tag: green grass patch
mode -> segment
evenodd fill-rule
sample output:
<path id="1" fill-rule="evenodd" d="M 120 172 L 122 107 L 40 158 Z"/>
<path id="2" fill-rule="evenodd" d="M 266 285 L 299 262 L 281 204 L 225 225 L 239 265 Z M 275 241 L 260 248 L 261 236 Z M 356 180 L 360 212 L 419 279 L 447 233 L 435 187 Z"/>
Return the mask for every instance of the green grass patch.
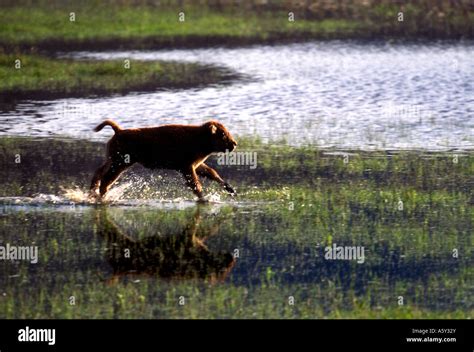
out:
<path id="1" fill-rule="evenodd" d="M 89 6 L 74 7 L 76 6 L 49 9 L 45 7 L 13 7 L 3 9 L 0 15 L 0 45 L 11 47 L 17 45 L 23 48 L 32 46 L 42 48 L 60 48 L 61 43 L 66 44 L 68 48 L 72 48 L 73 44 L 84 48 L 89 47 L 93 51 L 94 47 L 109 48 L 117 47 L 138 48 L 148 48 L 163 45 L 183 44 L 188 46 L 203 45 L 261 42 L 274 39 L 281 39 L 311 35 L 324 37 L 337 33 L 350 33 L 362 26 L 358 22 L 345 19 L 328 19 L 320 21 L 309 21 L 301 19 L 295 22 L 289 22 L 287 12 L 267 13 L 259 13 L 219 12 L 204 8 L 194 7 L 184 10 L 185 19 L 182 23 L 179 19 L 180 10 L 176 9 L 135 6 L 105 6 Z M 76 14 L 75 22 L 71 22 L 69 18 L 71 10 Z"/>
<path id="2" fill-rule="evenodd" d="M 171 3 L 152 6 L 132 2 L 128 3 L 83 1 L 79 4 L 69 4 L 55 1 L 49 2 L 40 1 L 33 4 L 19 2 L 3 7 L 0 13 L 0 46 L 10 50 L 14 48 L 28 49 L 35 48 L 51 50 L 97 50 L 125 48 L 132 49 L 151 49 L 173 46 L 188 46 L 236 45 L 306 39 L 400 37 L 408 38 L 427 37 L 435 38 L 472 37 L 474 13 L 469 6 L 444 3 L 442 8 L 433 7 L 429 1 L 412 4 L 399 5 L 378 1 L 369 6 L 359 1 L 352 1 L 345 4 L 315 4 L 309 8 L 281 3 L 257 8 L 228 6 L 217 7 L 188 2 L 181 7 Z M 398 14 L 401 10 L 404 14 L 404 22 L 398 22 Z M 289 21 L 289 12 L 293 12 L 295 21 Z M 75 16 L 74 21 L 70 21 L 72 12 Z"/>
<path id="3" fill-rule="evenodd" d="M 131 92 L 150 91 L 161 89 L 191 88 L 210 84 L 227 83 L 238 77 L 227 69 L 191 63 L 121 60 L 104 61 L 55 59 L 36 55 L 15 54 L 5 55 L 0 54 L 0 93 L 3 99 L 14 98 L 45 99 L 54 98 L 91 96 L 111 94 L 122 94 Z"/>

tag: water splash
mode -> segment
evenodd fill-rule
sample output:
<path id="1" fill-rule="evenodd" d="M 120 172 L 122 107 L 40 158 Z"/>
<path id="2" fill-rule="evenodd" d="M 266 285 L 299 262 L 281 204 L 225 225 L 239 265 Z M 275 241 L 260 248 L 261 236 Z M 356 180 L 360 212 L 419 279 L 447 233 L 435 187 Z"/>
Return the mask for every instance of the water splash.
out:
<path id="1" fill-rule="evenodd" d="M 74 203 L 94 203 L 94 200 L 90 197 L 90 193 L 83 190 L 79 188 L 73 188 L 75 189 L 69 188 L 63 188 L 62 190 L 64 198 Z"/>
<path id="2" fill-rule="evenodd" d="M 102 201 L 104 203 L 113 203 L 118 202 L 123 199 L 124 196 L 127 190 L 133 186 L 133 182 L 127 182 L 119 184 L 113 186 L 110 190 L 109 190 L 105 196 Z"/>
<path id="3" fill-rule="evenodd" d="M 83 207 L 102 205 L 118 207 L 140 207 L 174 209 L 183 209 L 197 205 L 197 198 L 187 189 L 177 183 L 161 181 L 158 188 L 152 180 L 146 180 L 140 177 L 132 177 L 114 185 L 103 199 L 91 196 L 89 190 L 78 187 L 60 187 L 60 194 L 39 194 L 32 196 L 20 196 L 0 197 L 0 207 L 7 208 L 25 208 L 48 207 L 73 209 L 78 206 Z M 269 201 L 261 202 L 250 201 L 239 198 L 235 199 L 229 198 L 219 191 L 214 190 L 205 196 L 206 204 L 211 205 L 210 209 L 222 206 L 231 205 L 236 207 L 258 205 L 266 204 Z"/>
<path id="4" fill-rule="evenodd" d="M 215 192 L 214 192 L 205 197 L 206 200 L 212 203 L 220 203 L 221 201 L 221 195 L 219 193 Z"/>
<path id="5" fill-rule="evenodd" d="M 66 205 L 71 203 L 69 202 L 65 202 L 64 198 L 56 195 L 48 194 L 38 194 L 37 196 L 31 197 L 14 196 L 10 197 L 0 197 L 0 205 L 36 205 L 40 204 L 59 205 Z"/>

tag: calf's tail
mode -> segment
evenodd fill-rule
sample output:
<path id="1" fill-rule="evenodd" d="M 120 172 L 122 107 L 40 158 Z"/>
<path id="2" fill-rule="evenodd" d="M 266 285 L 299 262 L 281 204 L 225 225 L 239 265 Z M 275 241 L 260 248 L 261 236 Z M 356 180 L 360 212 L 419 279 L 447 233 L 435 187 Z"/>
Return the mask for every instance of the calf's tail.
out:
<path id="1" fill-rule="evenodd" d="M 97 132 L 101 131 L 106 125 L 111 126 L 115 133 L 122 130 L 122 129 L 117 123 L 112 120 L 109 119 L 104 121 L 93 129 L 95 130 L 93 131 Z"/>

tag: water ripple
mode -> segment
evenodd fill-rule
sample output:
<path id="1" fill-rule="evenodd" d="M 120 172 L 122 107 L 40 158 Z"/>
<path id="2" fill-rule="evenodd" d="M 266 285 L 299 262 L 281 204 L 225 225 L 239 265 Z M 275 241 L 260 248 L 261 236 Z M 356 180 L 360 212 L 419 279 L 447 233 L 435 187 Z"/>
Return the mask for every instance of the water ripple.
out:
<path id="1" fill-rule="evenodd" d="M 264 141 L 284 138 L 293 145 L 310 144 L 321 146 L 354 149 L 426 149 L 433 150 L 474 149 L 474 86 L 472 78 L 474 74 L 474 45 L 470 43 L 458 44 L 401 45 L 357 44 L 349 42 L 326 42 L 244 48 L 221 48 L 190 50 L 111 52 L 103 53 L 75 53 L 74 57 L 86 57 L 99 59 L 124 58 L 147 60 L 173 60 L 210 63 L 227 66 L 239 72 L 256 77 L 255 81 L 239 83 L 231 86 L 215 86 L 199 89 L 150 93 L 92 99 L 64 99 L 51 102 L 30 102 L 19 104 L 11 111 L 2 110 L 0 134 L 45 136 L 62 135 L 93 139 L 107 139 L 109 134 L 93 134 L 92 127 L 104 118 L 114 118 L 126 127 L 172 123 L 199 123 L 210 118 L 218 118 L 238 136 L 259 134 Z"/>

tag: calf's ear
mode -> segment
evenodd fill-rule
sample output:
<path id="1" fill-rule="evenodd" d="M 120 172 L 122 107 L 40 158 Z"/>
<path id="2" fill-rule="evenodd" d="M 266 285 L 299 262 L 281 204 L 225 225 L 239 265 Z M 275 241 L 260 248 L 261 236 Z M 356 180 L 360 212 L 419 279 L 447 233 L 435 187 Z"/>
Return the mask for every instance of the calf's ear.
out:
<path id="1" fill-rule="evenodd" d="M 211 134 L 215 134 L 217 132 L 217 128 L 215 124 L 211 123 L 210 124 L 209 128 L 210 127 Z"/>

